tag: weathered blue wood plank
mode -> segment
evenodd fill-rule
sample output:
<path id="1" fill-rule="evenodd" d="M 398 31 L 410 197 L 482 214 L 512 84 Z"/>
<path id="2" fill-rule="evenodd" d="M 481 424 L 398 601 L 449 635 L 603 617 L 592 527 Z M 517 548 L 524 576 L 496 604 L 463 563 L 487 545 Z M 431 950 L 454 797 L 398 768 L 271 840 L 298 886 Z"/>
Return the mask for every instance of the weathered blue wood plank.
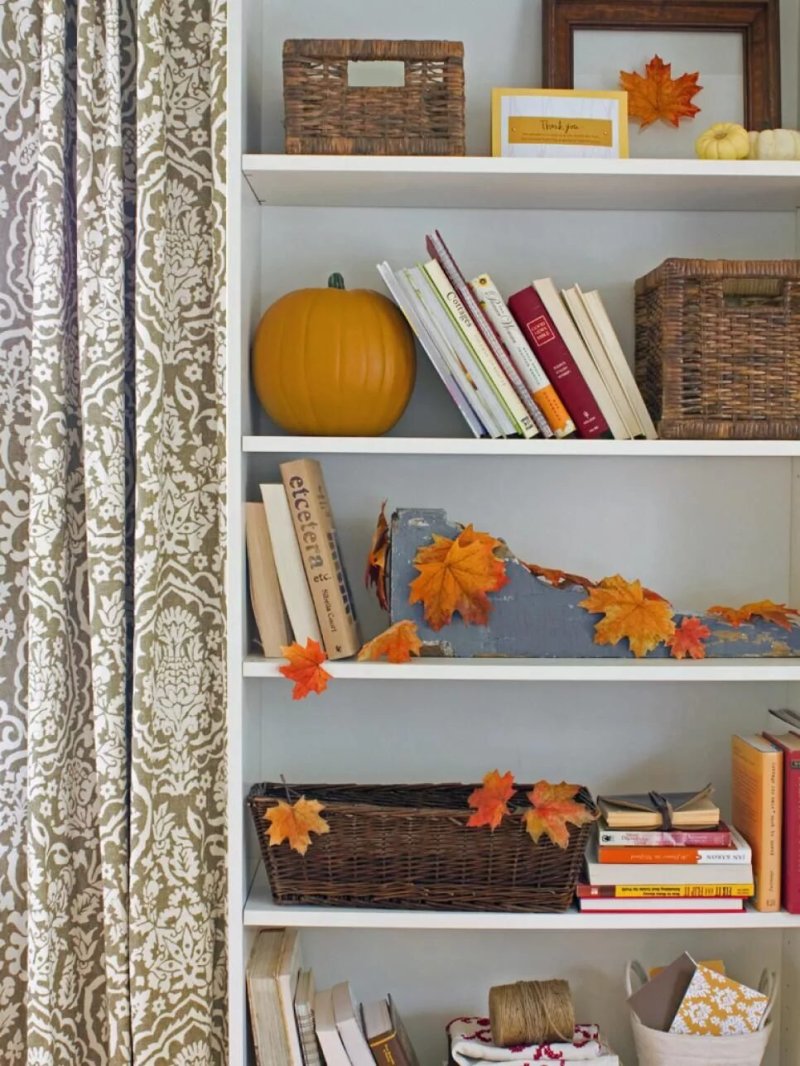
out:
<path id="1" fill-rule="evenodd" d="M 433 534 L 455 538 L 463 527 L 448 520 L 444 509 L 401 509 L 393 515 L 391 526 L 390 563 L 390 607 L 392 623 L 406 619 L 416 621 L 421 639 L 430 650 L 457 657 L 496 656 L 548 658 L 634 658 L 625 641 L 613 646 L 594 644 L 594 627 L 601 617 L 578 606 L 587 594 L 581 587 L 556 588 L 534 575 L 510 553 L 507 562 L 508 585 L 489 597 L 494 607 L 487 626 L 465 625 L 459 617 L 440 631 L 434 631 L 424 622 L 422 604 L 408 604 L 409 584 L 419 575 L 413 564 L 418 549 L 431 543 Z M 712 633 L 705 641 L 707 658 L 800 656 L 800 626 L 795 625 L 788 631 L 768 621 L 758 620 L 736 628 L 708 614 L 690 615 L 701 619 Z M 669 650 L 662 646 L 649 653 L 648 658 L 668 658 Z M 679 625 L 685 615 L 676 610 L 675 623 Z"/>

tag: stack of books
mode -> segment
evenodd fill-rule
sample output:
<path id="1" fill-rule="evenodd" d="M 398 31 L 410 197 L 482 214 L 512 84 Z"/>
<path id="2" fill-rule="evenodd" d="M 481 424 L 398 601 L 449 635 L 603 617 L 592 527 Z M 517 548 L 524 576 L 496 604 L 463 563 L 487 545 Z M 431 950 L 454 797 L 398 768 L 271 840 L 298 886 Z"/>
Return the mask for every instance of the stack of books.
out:
<path id="1" fill-rule="evenodd" d="M 697 793 L 647 794 L 597 798 L 602 816 L 587 852 L 585 880 L 577 886 L 580 910 L 598 912 L 742 912 L 745 900 L 754 894 L 752 852 L 742 834 L 720 821 L 720 811 L 711 798 L 711 786 Z"/>
<path id="2" fill-rule="evenodd" d="M 469 283 L 438 231 L 426 237 L 429 260 L 395 272 L 386 261 L 377 268 L 392 296 L 404 314 L 446 388 L 475 437 L 612 437 L 616 439 L 655 438 L 657 433 L 598 291 L 584 292 L 576 285 L 559 293 L 551 278 L 540 278 L 505 301 L 489 274 L 479 274 Z"/>
<path id="3" fill-rule="evenodd" d="M 783 909 L 792 914 L 800 914 L 800 715 L 789 709 L 771 710 L 769 728 L 759 735 L 734 736 L 732 740 L 732 822 L 752 846 L 756 891 L 753 905 L 759 911 L 772 912 Z"/>
<path id="4" fill-rule="evenodd" d="M 262 931 L 255 941 L 247 966 L 246 983 L 257 1066 L 416 1066 L 420 1065 L 392 996 L 356 1006 L 349 983 L 342 981 L 327 989 L 316 990 L 313 970 L 304 968 L 298 930 L 275 929 Z"/>
<path id="5" fill-rule="evenodd" d="M 316 460 L 301 459 L 280 464 L 281 483 L 260 485 L 262 503 L 246 503 L 245 508 L 250 597 L 261 649 L 266 657 L 277 658 L 282 655 L 281 648 L 294 640 L 304 647 L 309 638 L 321 642 L 329 660 L 354 656 L 361 647 L 360 635 L 347 579 L 341 559 L 333 516 L 320 465 Z"/>

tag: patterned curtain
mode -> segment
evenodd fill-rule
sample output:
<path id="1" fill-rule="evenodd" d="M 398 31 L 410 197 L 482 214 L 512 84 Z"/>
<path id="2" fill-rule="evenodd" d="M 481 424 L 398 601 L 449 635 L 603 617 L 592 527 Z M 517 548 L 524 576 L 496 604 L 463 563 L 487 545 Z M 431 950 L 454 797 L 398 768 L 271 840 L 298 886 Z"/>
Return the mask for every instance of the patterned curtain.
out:
<path id="1" fill-rule="evenodd" d="M 3 1066 L 222 1066 L 226 1058 L 224 471 L 224 143 L 226 42 L 224 0 L 1 0 L 0 11 L 0 1045 Z"/>

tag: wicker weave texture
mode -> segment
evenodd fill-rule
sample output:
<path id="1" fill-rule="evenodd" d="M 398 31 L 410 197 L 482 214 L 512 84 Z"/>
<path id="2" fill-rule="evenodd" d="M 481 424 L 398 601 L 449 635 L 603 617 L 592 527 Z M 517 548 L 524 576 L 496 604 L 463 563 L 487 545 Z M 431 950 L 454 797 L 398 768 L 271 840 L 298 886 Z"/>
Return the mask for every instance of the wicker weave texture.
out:
<path id="1" fill-rule="evenodd" d="M 285 143 L 286 153 L 400 155 L 463 155 L 465 151 L 465 109 L 463 47 L 461 43 L 440 41 L 307 39 L 285 41 L 283 56 L 285 116 Z M 358 87 L 349 85 L 349 61 L 372 61 L 376 60 L 403 61 L 405 69 L 404 87 Z"/>
<path id="2" fill-rule="evenodd" d="M 520 812 L 528 808 L 524 796 L 533 786 L 518 786 L 517 804 L 494 832 L 484 828 L 468 828 L 468 797 L 474 787 L 460 784 L 418 785 L 339 785 L 313 784 L 288 786 L 292 801 L 303 794 L 324 804 L 323 816 L 330 826 L 330 833 L 314 837 L 304 857 L 283 844 L 270 847 L 265 816 L 270 807 L 287 798 L 286 785 L 267 783 L 253 786 L 248 799 L 275 902 L 284 904 L 301 903 L 334 906 L 495 911 L 562 912 L 572 902 L 589 834 L 589 827 L 569 827 L 569 845 L 564 851 L 544 838 L 535 844 L 525 830 Z M 589 792 L 582 788 L 577 798 L 595 812 Z"/>
<path id="3" fill-rule="evenodd" d="M 705 439 L 792 439 L 800 437 L 800 260 L 742 261 L 670 259 L 636 282 L 636 378 L 661 437 Z"/>

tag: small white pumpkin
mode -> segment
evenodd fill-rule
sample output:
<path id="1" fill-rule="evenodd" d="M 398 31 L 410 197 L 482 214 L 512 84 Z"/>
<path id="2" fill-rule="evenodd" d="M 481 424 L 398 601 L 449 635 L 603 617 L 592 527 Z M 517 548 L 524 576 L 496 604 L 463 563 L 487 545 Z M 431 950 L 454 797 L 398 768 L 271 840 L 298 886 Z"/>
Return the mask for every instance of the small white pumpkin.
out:
<path id="1" fill-rule="evenodd" d="M 776 128 L 749 134 L 751 141 L 751 158 L 762 160 L 784 161 L 800 159 L 800 132 L 790 129 Z M 754 140 L 755 146 L 754 151 L 752 145 Z"/>

